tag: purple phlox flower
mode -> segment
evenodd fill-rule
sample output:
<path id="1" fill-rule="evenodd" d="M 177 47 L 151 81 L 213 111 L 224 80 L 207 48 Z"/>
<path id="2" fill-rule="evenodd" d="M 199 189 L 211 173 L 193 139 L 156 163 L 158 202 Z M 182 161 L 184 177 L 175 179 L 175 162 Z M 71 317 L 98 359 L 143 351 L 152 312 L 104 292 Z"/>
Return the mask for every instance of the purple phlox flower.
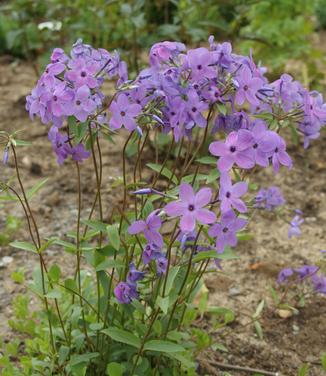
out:
<path id="1" fill-rule="evenodd" d="M 220 131 L 224 132 L 228 134 L 233 131 L 237 131 L 242 128 L 243 129 L 249 128 L 248 127 L 249 123 L 249 119 L 247 114 L 243 111 L 239 111 L 229 115 L 218 114 L 218 116 L 216 117 L 214 126 L 211 133 L 215 133 L 216 131 Z"/>
<path id="2" fill-rule="evenodd" d="M 266 189 L 260 189 L 255 198 L 255 202 L 254 207 L 259 208 L 267 210 L 272 210 L 284 204 L 285 200 L 280 189 L 281 188 L 275 187 L 277 186 L 272 186 Z"/>
<path id="3" fill-rule="evenodd" d="M 58 80 L 55 76 L 59 75 L 66 69 L 66 65 L 60 62 L 56 62 L 58 63 L 52 63 L 48 65 L 47 66 L 39 81 L 40 83 L 44 83 L 45 86 L 49 87 L 49 88 L 54 86 Z"/>
<path id="4" fill-rule="evenodd" d="M 304 97 L 304 108 L 305 116 L 307 116 L 311 118 L 312 122 L 325 122 L 326 118 L 326 109 L 323 102 L 323 98 L 321 94 L 315 91 L 311 91 L 313 92 L 305 92 Z"/>
<path id="5" fill-rule="evenodd" d="M 252 147 L 254 155 L 255 162 L 259 165 L 266 168 L 269 164 L 269 159 L 272 155 L 278 144 L 278 138 L 276 133 L 267 129 L 266 125 L 260 121 L 255 123 L 251 130 L 254 141 Z"/>
<path id="6" fill-rule="evenodd" d="M 318 293 L 322 294 L 326 294 L 326 276 L 314 274 L 311 278 L 311 281 L 313 285 L 314 290 Z"/>
<path id="7" fill-rule="evenodd" d="M 54 151 L 57 156 L 57 163 L 61 165 L 71 152 L 71 149 L 68 143 L 68 137 L 63 135 L 59 132 L 58 128 L 54 126 L 52 126 L 48 134 L 48 137 L 52 144 L 53 151 Z"/>
<path id="8" fill-rule="evenodd" d="M 120 61 L 118 65 L 118 73 L 119 79 L 117 82 L 117 87 L 118 87 L 126 82 L 127 82 L 128 78 L 128 70 L 126 62 L 122 61 Z"/>
<path id="9" fill-rule="evenodd" d="M 285 268 L 279 272 L 277 280 L 278 283 L 281 284 L 285 283 L 292 275 L 293 277 L 294 272 L 292 268 Z"/>
<path id="10" fill-rule="evenodd" d="M 272 162 L 275 173 L 279 172 L 280 164 L 281 164 L 289 168 L 290 170 L 292 167 L 292 160 L 288 153 L 286 151 L 286 144 L 283 138 L 277 134 L 275 132 L 274 135 L 274 141 L 270 141 L 275 143 L 275 148 L 272 155 Z"/>
<path id="11" fill-rule="evenodd" d="M 4 150 L 3 159 L 3 164 L 6 165 L 8 164 L 9 158 L 9 148 L 7 145 Z"/>
<path id="12" fill-rule="evenodd" d="M 186 65 L 191 69 L 191 76 L 192 80 L 196 81 L 200 81 L 206 78 L 211 79 L 217 76 L 216 68 L 212 64 L 214 63 L 213 58 L 213 53 L 204 47 L 189 50 L 185 58 Z"/>
<path id="13" fill-rule="evenodd" d="M 215 213 L 204 207 L 210 203 L 212 196 L 212 192 L 210 188 L 202 188 L 195 194 L 192 186 L 187 183 L 181 183 L 179 190 L 179 194 L 180 200 L 168 203 L 164 209 L 168 216 L 181 216 L 180 227 L 183 232 L 190 232 L 194 230 L 196 225 L 196 221 L 202 224 L 210 224 L 216 221 L 216 217 Z"/>
<path id="14" fill-rule="evenodd" d="M 145 274 L 144 272 L 137 270 L 134 264 L 135 263 L 130 263 L 129 267 L 129 271 L 127 277 L 127 281 L 130 283 L 134 283 L 143 279 Z"/>
<path id="15" fill-rule="evenodd" d="M 150 96 L 147 96 L 148 93 L 146 88 L 142 86 L 140 86 L 130 91 L 130 97 L 132 100 L 132 102 L 140 105 L 143 107 L 148 103 L 151 98 Z"/>
<path id="16" fill-rule="evenodd" d="M 86 147 L 81 143 L 71 148 L 71 152 L 72 158 L 73 160 L 81 162 L 86 159 L 92 154 L 84 148 Z"/>
<path id="17" fill-rule="evenodd" d="M 117 129 L 123 126 L 129 130 L 129 131 L 133 131 L 137 126 L 136 119 L 137 115 L 141 112 L 142 108 L 139 104 L 134 104 L 130 103 L 129 99 L 124 93 L 118 96 L 117 100 L 112 102 L 110 108 L 111 114 L 112 112 L 112 117 L 110 121 L 110 125 L 113 129 Z"/>
<path id="18" fill-rule="evenodd" d="M 298 268 L 295 269 L 296 274 L 298 275 L 300 279 L 304 279 L 305 278 L 310 277 L 318 272 L 319 268 L 318 266 L 314 265 L 303 265 L 302 267 Z"/>
<path id="19" fill-rule="evenodd" d="M 232 185 L 232 181 L 231 178 L 227 172 L 223 172 L 220 177 L 220 185 L 219 198 L 221 202 L 221 213 L 225 213 L 229 211 L 233 208 L 237 210 L 241 213 L 247 212 L 247 208 L 244 202 L 239 198 L 247 192 L 248 188 L 248 184 L 245 182 L 238 182 Z"/>
<path id="20" fill-rule="evenodd" d="M 114 289 L 114 293 L 117 299 L 120 304 L 129 304 L 131 303 L 133 299 L 137 299 L 138 297 L 138 293 L 136 289 L 136 285 L 134 284 L 129 283 L 125 282 L 119 282 L 115 288 Z"/>
<path id="21" fill-rule="evenodd" d="M 70 115 L 71 102 L 73 101 L 74 97 L 74 91 L 67 87 L 65 82 L 61 82 L 55 86 L 53 92 L 44 92 L 41 96 L 40 100 L 48 109 L 53 115 L 55 117 L 60 117 L 64 115 Z"/>
<path id="22" fill-rule="evenodd" d="M 207 110 L 208 106 L 205 102 L 201 101 L 198 95 L 194 89 L 190 89 L 187 94 L 187 100 L 185 103 L 188 114 L 194 125 L 196 124 L 200 127 L 205 127 L 206 125 L 206 121 L 203 115 L 202 114 L 203 111 Z"/>
<path id="23" fill-rule="evenodd" d="M 156 259 L 156 266 L 157 274 L 159 275 L 164 274 L 166 273 L 167 265 L 167 259 L 162 255 Z"/>
<path id="24" fill-rule="evenodd" d="M 263 80 L 257 77 L 253 77 L 251 70 L 245 65 L 238 71 L 236 78 L 238 85 L 238 87 L 236 91 L 235 100 L 238 105 L 242 105 L 246 100 L 252 105 L 259 105 L 259 101 L 256 95 L 259 89 L 261 89 L 263 85 Z"/>
<path id="25" fill-rule="evenodd" d="M 309 145 L 311 140 L 317 139 L 320 135 L 320 131 L 322 126 L 321 123 L 317 122 L 312 122 L 310 117 L 304 117 L 303 121 L 299 123 L 299 130 L 304 136 L 304 149 L 308 148 Z"/>
<path id="26" fill-rule="evenodd" d="M 247 223 L 246 219 L 238 218 L 234 212 L 231 210 L 222 214 L 220 223 L 214 224 L 208 231 L 209 236 L 216 238 L 216 248 L 218 253 L 222 253 L 227 245 L 232 247 L 236 246 L 237 242 L 237 238 L 236 233 L 243 228 L 244 228 Z"/>
<path id="27" fill-rule="evenodd" d="M 177 42 L 164 41 L 164 42 L 157 43 L 152 46 L 149 54 L 150 64 L 153 66 L 158 66 L 163 63 L 167 63 L 176 56 L 182 52 L 186 50 L 185 44 Z"/>
<path id="28" fill-rule="evenodd" d="M 212 155 L 220 157 L 217 163 L 217 166 L 220 171 L 227 171 L 231 169 L 234 164 L 236 164 L 240 167 L 245 169 L 249 169 L 253 167 L 255 163 L 254 160 L 254 154 L 252 148 L 254 141 L 254 139 L 251 132 L 247 130 L 241 129 L 236 132 L 231 132 L 226 138 L 225 142 L 220 141 L 216 141 L 210 144 L 209 150 Z"/>
<path id="29" fill-rule="evenodd" d="M 94 112 L 96 108 L 96 105 L 91 96 L 91 92 L 89 88 L 85 85 L 80 87 L 79 87 L 76 93 L 73 104 L 71 110 L 72 114 L 81 122 L 85 122 L 88 116 Z"/>
<path id="30" fill-rule="evenodd" d="M 144 264 L 146 265 L 150 263 L 151 260 L 155 260 L 159 258 L 161 256 L 160 249 L 157 245 L 148 243 L 144 248 L 142 255 L 142 259 Z"/>
<path id="31" fill-rule="evenodd" d="M 287 74 L 283 74 L 280 79 L 275 81 L 276 82 L 271 83 L 271 87 L 272 87 L 274 91 L 275 103 L 282 103 L 285 111 L 289 111 L 294 103 L 298 103 L 302 102 L 302 96 L 300 95 L 301 85 L 297 81 L 293 81 L 293 78 Z"/>
<path id="32" fill-rule="evenodd" d="M 131 224 L 128 229 L 129 234 L 133 235 L 136 234 L 143 233 L 148 242 L 156 245 L 159 247 L 163 247 L 163 238 L 159 231 L 162 225 L 161 217 L 158 214 L 160 210 L 155 210 L 148 216 L 146 220 L 138 220 Z"/>
<path id="33" fill-rule="evenodd" d="M 97 63 L 93 61 L 87 62 L 82 58 L 78 58 L 75 60 L 71 60 L 68 65 L 71 70 L 65 73 L 65 78 L 70 81 L 74 83 L 75 87 L 79 88 L 85 85 L 92 89 L 98 86 L 98 81 L 95 77 L 96 73 L 98 72 L 100 67 Z"/>
<path id="34" fill-rule="evenodd" d="M 228 68 L 229 68 L 233 60 L 232 55 L 232 46 L 229 42 L 225 42 L 221 44 L 218 44 L 214 50 L 214 61 L 223 68 L 227 69 Z"/>
<path id="35" fill-rule="evenodd" d="M 288 231 L 288 238 L 297 237 L 301 235 L 301 231 L 300 227 L 304 221 L 304 219 L 299 215 L 295 215 L 291 221 L 290 223 L 290 227 Z"/>
<path id="36" fill-rule="evenodd" d="M 52 63 L 57 63 L 61 62 L 62 63 L 66 63 L 68 59 L 68 56 L 65 54 L 63 49 L 59 48 L 54 48 L 54 49 L 51 55 L 50 59 Z"/>

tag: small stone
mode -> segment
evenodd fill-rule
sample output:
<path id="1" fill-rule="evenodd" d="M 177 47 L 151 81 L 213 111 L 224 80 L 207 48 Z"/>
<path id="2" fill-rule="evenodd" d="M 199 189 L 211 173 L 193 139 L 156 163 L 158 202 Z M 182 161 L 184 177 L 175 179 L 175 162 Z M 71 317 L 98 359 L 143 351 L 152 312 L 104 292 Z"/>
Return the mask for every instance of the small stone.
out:
<path id="1" fill-rule="evenodd" d="M 284 309 L 281 309 L 277 310 L 277 312 L 278 316 L 285 319 L 291 317 L 293 315 L 293 311 Z"/>
<path id="2" fill-rule="evenodd" d="M 235 287 L 233 287 L 229 289 L 228 294 L 230 296 L 236 296 L 241 295 L 241 291 L 237 288 Z"/>
<path id="3" fill-rule="evenodd" d="M 6 267 L 11 263 L 13 262 L 14 258 L 10 256 L 4 256 L 0 261 L 0 267 Z"/>

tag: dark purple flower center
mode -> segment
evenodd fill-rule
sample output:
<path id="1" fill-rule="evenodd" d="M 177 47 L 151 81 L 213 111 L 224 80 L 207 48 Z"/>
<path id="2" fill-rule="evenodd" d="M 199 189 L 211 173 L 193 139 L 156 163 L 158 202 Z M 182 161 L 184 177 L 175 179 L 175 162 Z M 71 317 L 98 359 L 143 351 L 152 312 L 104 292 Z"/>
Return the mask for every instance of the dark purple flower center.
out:
<path id="1" fill-rule="evenodd" d="M 277 153 L 279 150 L 277 146 L 275 149 L 275 153 Z"/>
<path id="2" fill-rule="evenodd" d="M 226 227 L 224 227 L 222 231 L 224 233 L 226 233 L 230 230 Z"/>
<path id="3" fill-rule="evenodd" d="M 126 112 L 125 111 L 121 111 L 120 114 L 123 118 L 126 114 Z"/>
<path id="4" fill-rule="evenodd" d="M 54 101 L 57 101 L 58 99 L 56 95 L 54 95 L 53 98 Z"/>
<path id="5" fill-rule="evenodd" d="M 235 146 L 231 146 L 230 149 L 231 153 L 234 153 L 236 151 L 236 147 Z"/>
<path id="6" fill-rule="evenodd" d="M 202 69 L 202 65 L 197 65 L 197 69 L 200 70 Z"/>
<path id="7" fill-rule="evenodd" d="M 311 111 L 313 108 L 313 106 L 311 104 L 310 107 Z"/>
<path id="8" fill-rule="evenodd" d="M 79 100 L 77 100 L 76 103 L 76 105 L 79 105 L 77 106 L 81 105 L 81 101 Z"/>
<path id="9" fill-rule="evenodd" d="M 190 204 L 188 207 L 189 212 L 190 211 L 194 211 L 195 208 L 194 205 Z"/>
<path id="10" fill-rule="evenodd" d="M 192 112 L 196 112 L 197 110 L 196 106 L 195 108 L 194 106 L 192 109 Z"/>
<path id="11" fill-rule="evenodd" d="M 230 191 L 226 192 L 226 197 L 229 198 L 231 197 L 231 193 L 229 192 Z"/>
<path id="12" fill-rule="evenodd" d="M 171 116 L 175 116 L 176 114 L 176 113 L 172 111 L 171 114 Z"/>
<path id="13" fill-rule="evenodd" d="M 254 150 L 255 149 L 259 146 L 258 145 L 256 142 L 253 146 Z"/>
<path id="14" fill-rule="evenodd" d="M 86 77 L 87 73 L 84 71 L 81 72 L 81 77 Z"/>
<path id="15" fill-rule="evenodd" d="M 243 88 L 246 92 L 249 88 L 248 85 L 244 85 L 244 88 Z"/>

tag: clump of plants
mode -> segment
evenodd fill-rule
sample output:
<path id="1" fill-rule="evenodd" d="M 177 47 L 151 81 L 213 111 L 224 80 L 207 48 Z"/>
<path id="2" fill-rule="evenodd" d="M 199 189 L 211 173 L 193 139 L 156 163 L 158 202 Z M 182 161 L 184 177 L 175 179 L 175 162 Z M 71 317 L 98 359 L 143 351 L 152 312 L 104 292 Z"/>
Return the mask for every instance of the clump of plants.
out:
<path id="1" fill-rule="evenodd" d="M 31 242 L 12 242 L 13 246 L 33 253 L 39 260 L 39 267 L 35 272 L 30 287 L 44 305 L 35 319 L 38 325 L 27 327 L 34 338 L 25 342 L 25 358 L 11 371 L 31 375 L 197 375 L 196 356 L 205 347 L 197 341 L 201 334 L 199 329 L 193 330 L 191 324 L 202 310 L 194 301 L 205 273 L 222 267 L 225 261 L 236 257 L 233 251 L 257 204 L 250 183 L 255 169 L 272 167 L 277 174 L 283 166 L 290 169 L 293 164 L 282 132 L 289 128 L 303 136 L 305 148 L 318 136 L 326 120 L 326 107 L 320 93 L 309 91 L 287 74 L 270 83 L 264 75 L 265 70 L 256 65 L 252 56 L 236 55 L 229 43 L 217 44 L 211 36 L 208 48 L 187 49 L 182 43 L 170 42 L 156 43 L 150 50 L 148 66 L 133 79 L 128 78 L 127 67 L 118 54 L 95 48 L 78 41 L 68 55 L 59 47 L 53 51 L 50 63 L 27 99 L 26 107 L 31 117 L 38 117 L 49 129 L 48 137 L 60 165 L 70 158 L 77 177 L 77 207 L 76 230 L 62 240 L 54 235 L 49 239 L 43 239 L 24 187 L 17 159 L 19 139 L 2 131 L 1 136 L 5 149 L 4 162 L 12 160 L 15 166 L 18 188 L 10 182 L 2 182 L 2 189 L 18 200 L 24 210 Z M 107 140 L 113 140 L 120 131 L 125 135 L 125 143 L 121 150 L 123 204 L 112 201 L 112 216 L 104 222 L 103 202 L 104 197 L 102 151 Z M 93 165 L 96 188 L 88 218 L 81 217 L 83 203 L 82 186 L 90 183 L 82 181 L 80 172 L 86 159 L 90 159 Z M 72 271 L 70 276 L 63 275 L 59 265 L 48 265 L 44 251 L 55 246 L 70 254 Z M 114 79 L 116 91 L 108 98 L 102 90 L 105 79 Z M 127 165 L 126 154 L 130 145 L 136 145 L 131 174 Z M 168 140 L 163 156 L 159 153 L 156 138 L 160 134 Z M 145 160 L 144 153 L 150 143 L 154 145 L 153 161 Z M 145 179 L 144 169 L 155 171 L 151 179 Z M 278 206 L 281 199 L 277 199 L 269 206 Z"/>

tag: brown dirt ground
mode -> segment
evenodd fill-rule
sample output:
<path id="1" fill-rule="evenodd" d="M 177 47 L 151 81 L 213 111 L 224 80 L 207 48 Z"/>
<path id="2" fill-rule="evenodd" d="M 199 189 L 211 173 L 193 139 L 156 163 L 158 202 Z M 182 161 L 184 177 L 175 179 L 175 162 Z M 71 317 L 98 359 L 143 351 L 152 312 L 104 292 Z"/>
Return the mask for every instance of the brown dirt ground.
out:
<path id="1" fill-rule="evenodd" d="M 269 170 L 259 171 L 255 176 L 255 181 L 263 186 L 278 185 L 283 191 L 286 199 L 293 208 L 299 208 L 304 211 L 306 218 L 302 237 L 288 241 L 287 236 L 287 225 L 279 220 L 273 220 L 269 214 L 257 213 L 250 226 L 250 231 L 255 235 L 253 240 L 240 243 L 236 251 L 241 258 L 224 264 L 224 274 L 216 273 L 207 278 L 206 284 L 209 290 L 209 302 L 213 305 L 229 307 L 235 311 L 236 319 L 233 324 L 215 332 L 207 325 L 207 319 L 198 324 L 213 332 L 216 341 L 225 345 L 229 352 L 205 352 L 205 358 L 221 362 L 270 370 L 288 376 L 296 375 L 299 367 L 306 362 L 311 364 L 309 376 L 323 375 L 318 365 L 320 353 L 326 350 L 326 297 L 309 296 L 305 307 L 299 310 L 298 314 L 284 320 L 276 315 L 269 291 L 269 286 L 274 285 L 277 274 L 282 267 L 318 261 L 320 249 L 326 249 L 326 176 L 325 161 L 326 133 L 305 152 L 302 147 L 290 147 L 290 153 L 294 160 L 294 168 L 289 172 L 284 170 L 277 177 Z M 9 131 L 24 129 L 21 138 L 33 141 L 33 146 L 19 150 L 19 158 L 27 189 L 44 177 L 49 177 L 49 181 L 32 202 L 34 212 L 39 222 L 42 236 L 62 235 L 73 226 L 77 214 L 75 206 L 76 178 L 72 171 L 72 164 L 66 163 L 61 167 L 57 166 L 49 143 L 46 138 L 46 128 L 36 121 L 31 122 L 24 108 L 24 98 L 30 91 L 36 79 L 34 72 L 26 63 L 13 62 L 3 57 L 0 63 L 0 129 Z M 11 314 L 10 299 L 21 290 L 20 286 L 10 282 L 10 273 L 23 266 L 29 277 L 38 260 L 8 247 L 0 247 L 0 258 L 8 254 L 14 258 L 13 262 L 0 271 L 0 334 L 8 337 L 9 333 L 6 323 Z M 105 171 L 103 184 L 105 193 L 104 207 L 105 219 L 110 217 L 110 202 L 118 203 L 121 199 L 120 189 L 111 189 L 111 183 L 121 175 L 120 141 L 103 149 Z M 261 299 L 267 300 L 261 321 L 264 336 L 262 340 L 258 339 L 247 315 L 252 315 Z M 92 164 L 87 162 L 82 169 L 83 193 L 86 207 L 91 193 L 95 191 L 95 183 L 92 177 Z M 18 205 L 7 204 L 0 208 L 0 232 L 9 213 L 21 218 L 23 214 Z M 204 361 L 202 368 L 209 375 L 220 375 L 225 374 L 215 366 Z M 0 166 L 1 178 L 14 173 L 12 160 L 7 168 Z M 54 250 L 47 252 L 46 257 L 51 260 L 62 260 L 62 255 Z M 28 236 L 23 228 L 14 237 L 21 239 Z M 239 372 L 229 371 L 233 375 L 244 375 Z M 69 272 L 69 264 L 65 266 Z"/>

